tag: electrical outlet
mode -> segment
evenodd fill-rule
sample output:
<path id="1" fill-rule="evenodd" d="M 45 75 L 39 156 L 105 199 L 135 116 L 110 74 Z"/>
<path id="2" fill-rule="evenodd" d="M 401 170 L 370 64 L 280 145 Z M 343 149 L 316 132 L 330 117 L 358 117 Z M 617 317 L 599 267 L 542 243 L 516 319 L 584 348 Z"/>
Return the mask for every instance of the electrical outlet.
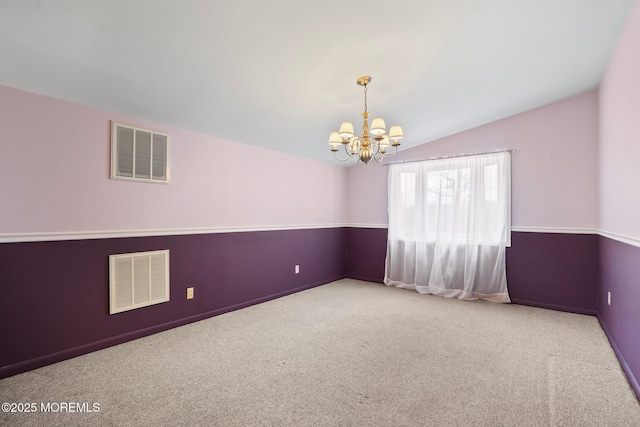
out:
<path id="1" fill-rule="evenodd" d="M 609 307 L 611 304 L 611 292 L 608 292 L 608 295 L 607 300 Z"/>
<path id="2" fill-rule="evenodd" d="M 299 274 L 300 270 L 300 266 L 299 265 L 295 265 L 295 274 Z"/>
<path id="3" fill-rule="evenodd" d="M 193 299 L 194 297 L 194 288 L 192 287 L 190 287 L 186 289 L 186 298 L 189 299 Z"/>

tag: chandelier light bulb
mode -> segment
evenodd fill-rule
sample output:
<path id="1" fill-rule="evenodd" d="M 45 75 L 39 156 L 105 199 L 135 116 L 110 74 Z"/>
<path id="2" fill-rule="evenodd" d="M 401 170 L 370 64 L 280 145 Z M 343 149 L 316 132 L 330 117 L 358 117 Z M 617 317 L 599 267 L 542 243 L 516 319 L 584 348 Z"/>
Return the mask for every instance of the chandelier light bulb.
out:
<path id="1" fill-rule="evenodd" d="M 354 131 L 353 124 L 350 122 L 343 122 L 340 127 L 339 134 L 342 138 L 344 138 L 348 139 L 354 136 Z"/>
<path id="2" fill-rule="evenodd" d="M 394 140 L 394 142 L 398 142 L 396 141 L 404 137 L 402 128 L 398 125 L 394 125 L 390 127 L 389 138 Z"/>
<path id="3" fill-rule="evenodd" d="M 340 136 L 339 132 L 332 132 L 330 135 L 328 143 L 333 146 L 335 145 L 336 146 L 342 143 L 342 139 Z"/>
<path id="4" fill-rule="evenodd" d="M 384 134 L 386 132 L 386 128 L 384 120 L 381 118 L 375 118 L 372 122 L 371 129 L 372 130 L 370 130 L 372 134 L 377 136 L 378 135 Z"/>

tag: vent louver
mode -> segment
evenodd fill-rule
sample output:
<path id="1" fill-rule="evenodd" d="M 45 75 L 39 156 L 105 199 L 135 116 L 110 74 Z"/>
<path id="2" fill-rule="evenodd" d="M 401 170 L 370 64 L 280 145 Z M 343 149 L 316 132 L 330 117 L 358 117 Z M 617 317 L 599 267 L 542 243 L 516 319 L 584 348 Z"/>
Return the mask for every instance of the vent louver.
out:
<path id="1" fill-rule="evenodd" d="M 132 180 L 136 181 L 169 183 L 168 156 L 169 136 L 161 133 L 112 122 L 111 141 L 112 160 L 111 175 L 112 179 Z"/>
<path id="2" fill-rule="evenodd" d="M 169 301 L 169 250 L 113 255 L 109 255 L 110 283 L 110 314 L 113 314 L 159 303 Z"/>

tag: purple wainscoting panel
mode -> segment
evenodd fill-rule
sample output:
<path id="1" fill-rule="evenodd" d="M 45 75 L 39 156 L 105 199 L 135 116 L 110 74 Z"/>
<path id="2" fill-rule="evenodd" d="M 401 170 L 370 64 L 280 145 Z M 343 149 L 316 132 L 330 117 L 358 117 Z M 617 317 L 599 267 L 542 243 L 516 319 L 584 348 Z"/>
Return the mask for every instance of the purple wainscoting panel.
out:
<path id="1" fill-rule="evenodd" d="M 346 276 L 350 278 L 379 283 L 383 283 L 384 278 L 387 240 L 387 228 L 347 228 L 346 255 Z"/>
<path id="2" fill-rule="evenodd" d="M 0 332 L 3 342 L 0 358 L 0 378 L 95 350 L 345 277 L 381 283 L 384 276 L 387 230 L 378 228 L 330 228 L 320 229 L 89 240 L 0 244 Z M 507 251 L 507 270 L 509 291 L 514 302 L 542 307 L 589 314 L 595 313 L 598 248 L 598 237 L 593 235 L 537 233 L 512 233 L 513 245 Z M 110 316 L 108 312 L 108 254 L 170 249 L 171 302 Z M 637 348 L 628 349 L 628 335 L 620 320 L 603 312 L 603 319 L 624 353 L 638 354 Z M 185 300 L 185 289 L 195 287 L 195 300 Z M 637 373 L 637 358 L 629 364 Z M 300 265 L 300 274 L 294 274 L 295 264 Z M 620 302 L 629 295 L 613 296 Z"/>
<path id="3" fill-rule="evenodd" d="M 598 273 L 598 239 L 596 235 L 582 234 L 534 233 L 512 232 L 512 246 L 508 248 L 506 257 L 508 289 L 512 300 L 515 303 L 584 314 L 596 315 L 596 289 Z M 347 277 L 381 283 L 384 277 L 384 270 L 386 250 L 387 229 L 361 228 L 349 228 L 347 232 L 347 258 L 346 273 Z"/>
<path id="4" fill-rule="evenodd" d="M 507 280 L 510 297 L 514 303 L 583 314 L 595 315 L 598 273 L 598 236 L 594 234 L 575 234 L 512 232 L 512 245 L 506 252 L 507 270 Z"/>
<path id="5" fill-rule="evenodd" d="M 329 282 L 345 277 L 345 228 L 325 228 L 297 230 L 105 239 L 0 244 L 0 335 L 3 341 L 0 356 L 0 378 L 12 375 L 122 342 Z M 171 298 L 169 302 L 109 316 L 108 275 L 108 256 L 112 254 L 157 250 L 170 249 Z M 186 301 L 186 287 L 195 287 L 195 299 Z M 300 265 L 300 274 L 293 273 L 295 264 Z"/>
<path id="6" fill-rule="evenodd" d="M 627 376 L 636 394 L 640 400 L 640 387 L 639 383 L 640 375 L 640 248 L 600 236 L 599 240 L 600 260 L 600 272 L 598 302 L 598 317 Z M 611 304 L 608 303 L 608 292 L 611 292 Z"/>

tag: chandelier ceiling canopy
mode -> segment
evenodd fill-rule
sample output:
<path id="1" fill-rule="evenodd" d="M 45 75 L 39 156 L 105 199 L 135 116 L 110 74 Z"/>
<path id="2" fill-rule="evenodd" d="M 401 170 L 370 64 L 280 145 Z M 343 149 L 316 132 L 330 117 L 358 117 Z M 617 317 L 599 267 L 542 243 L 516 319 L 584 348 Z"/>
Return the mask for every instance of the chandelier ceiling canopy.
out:
<path id="1" fill-rule="evenodd" d="M 370 76 L 364 76 L 357 79 L 357 84 L 364 87 L 364 104 L 362 136 L 354 135 L 353 122 L 343 122 L 338 132 L 331 132 L 329 139 L 329 144 L 336 158 L 341 161 L 345 161 L 352 157 L 356 163 L 362 161 L 366 166 L 371 159 L 381 162 L 385 158 L 393 156 L 397 152 L 397 148 L 400 144 L 399 140 L 403 138 L 403 131 L 400 125 L 394 125 L 390 127 L 388 134 L 384 120 L 381 118 L 374 118 L 369 128 L 368 120 L 369 114 L 367 110 L 367 86 L 372 79 Z M 340 144 L 344 147 L 347 157 L 341 159 L 338 154 Z M 393 151 L 389 152 L 389 146 L 393 147 Z"/>

